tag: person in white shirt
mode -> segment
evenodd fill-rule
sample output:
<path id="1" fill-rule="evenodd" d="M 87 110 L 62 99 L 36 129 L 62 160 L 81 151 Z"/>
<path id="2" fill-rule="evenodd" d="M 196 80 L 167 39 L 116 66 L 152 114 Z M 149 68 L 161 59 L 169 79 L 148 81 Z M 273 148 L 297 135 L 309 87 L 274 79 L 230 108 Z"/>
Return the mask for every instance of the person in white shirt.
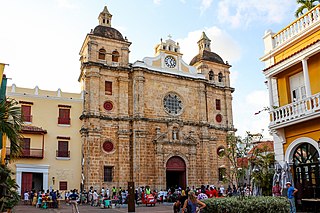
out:
<path id="1" fill-rule="evenodd" d="M 24 196 L 24 204 L 27 205 L 29 200 L 29 192 L 27 191 L 25 191 Z"/>
<path id="2" fill-rule="evenodd" d="M 97 206 L 98 202 L 98 200 L 99 196 L 96 190 L 94 190 L 93 194 L 93 198 L 94 202 L 93 206 Z"/>
<path id="3" fill-rule="evenodd" d="M 224 193 L 224 189 L 225 190 L 222 184 L 220 187 L 220 192 L 223 196 Z"/>
<path id="4" fill-rule="evenodd" d="M 110 192 L 108 188 L 106 190 L 107 197 L 109 198 L 110 196 Z"/>

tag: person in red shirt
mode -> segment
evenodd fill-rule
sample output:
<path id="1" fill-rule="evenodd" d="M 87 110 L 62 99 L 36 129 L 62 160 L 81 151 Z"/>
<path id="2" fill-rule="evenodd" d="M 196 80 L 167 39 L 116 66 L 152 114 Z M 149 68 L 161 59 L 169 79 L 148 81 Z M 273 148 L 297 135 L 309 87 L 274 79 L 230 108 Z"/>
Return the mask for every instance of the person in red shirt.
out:
<path id="1" fill-rule="evenodd" d="M 218 192 L 216 189 L 216 187 L 211 187 L 211 191 L 213 195 L 213 197 L 219 197 Z"/>
<path id="2" fill-rule="evenodd" d="M 211 189 L 211 188 L 210 186 L 210 191 L 208 187 L 205 191 L 205 194 L 209 197 L 207 198 L 212 198 L 213 196 Z"/>

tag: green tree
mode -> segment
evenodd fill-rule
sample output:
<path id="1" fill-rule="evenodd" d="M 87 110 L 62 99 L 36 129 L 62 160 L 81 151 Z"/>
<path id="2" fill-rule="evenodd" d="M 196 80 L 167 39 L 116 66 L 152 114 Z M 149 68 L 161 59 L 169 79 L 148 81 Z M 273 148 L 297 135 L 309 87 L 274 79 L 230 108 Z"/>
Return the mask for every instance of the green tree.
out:
<path id="1" fill-rule="evenodd" d="M 240 179 L 244 177 L 248 168 L 243 164 L 239 165 L 238 163 L 238 159 L 241 159 L 246 157 L 249 150 L 249 148 L 251 144 L 253 136 L 250 132 L 246 132 L 246 136 L 243 140 L 240 136 L 235 136 L 235 134 L 230 132 L 227 136 L 227 147 L 225 151 L 225 155 L 228 159 L 230 164 L 230 169 L 226 171 L 225 177 L 225 181 L 231 184 L 236 184 L 234 185 L 239 186 L 240 182 Z"/>
<path id="2" fill-rule="evenodd" d="M 298 17 L 301 15 L 303 15 L 305 10 L 308 11 L 310 10 L 320 2 L 317 0 L 297 0 L 297 2 L 300 6 L 298 8 L 295 13 L 295 16 Z"/>
<path id="3" fill-rule="evenodd" d="M 253 169 L 252 176 L 252 182 L 262 189 L 262 195 L 265 196 L 271 196 L 272 194 L 272 183 L 274 172 L 273 166 L 275 162 L 275 159 L 274 152 L 271 151 L 267 145 L 264 146 L 260 148 L 257 148 L 257 146 L 253 148 L 252 156 L 250 158 L 250 162 Z"/>
<path id="4" fill-rule="evenodd" d="M 22 123 L 23 123 L 21 115 L 21 107 L 18 106 L 18 102 L 17 101 L 13 99 L 7 98 L 6 100 L 2 100 L 0 103 L 0 133 L 1 133 L 5 136 L 7 136 L 10 142 L 10 159 L 12 159 L 16 158 L 20 155 L 21 151 L 21 142 L 23 137 L 22 136 L 21 131 Z"/>

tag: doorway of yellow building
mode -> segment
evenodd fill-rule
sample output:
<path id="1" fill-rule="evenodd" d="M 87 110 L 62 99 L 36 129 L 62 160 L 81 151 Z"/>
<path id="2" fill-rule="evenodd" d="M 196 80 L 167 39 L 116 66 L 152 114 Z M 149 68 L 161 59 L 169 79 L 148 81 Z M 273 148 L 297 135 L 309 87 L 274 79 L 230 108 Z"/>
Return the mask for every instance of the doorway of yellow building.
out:
<path id="1" fill-rule="evenodd" d="M 312 145 L 308 143 L 301 143 L 296 149 L 293 155 L 293 166 L 294 180 L 295 186 L 298 190 L 297 197 L 298 200 L 305 198 L 320 198 L 320 169 L 319 154 L 316 148 Z"/>

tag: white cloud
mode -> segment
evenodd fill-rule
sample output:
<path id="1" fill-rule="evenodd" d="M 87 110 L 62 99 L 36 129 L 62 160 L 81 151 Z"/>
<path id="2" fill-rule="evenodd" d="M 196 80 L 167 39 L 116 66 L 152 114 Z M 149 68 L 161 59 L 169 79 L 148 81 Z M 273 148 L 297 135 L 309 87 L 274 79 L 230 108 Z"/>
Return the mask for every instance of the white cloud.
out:
<path id="1" fill-rule="evenodd" d="M 212 2 L 212 0 L 202 0 L 200 8 L 201 12 L 202 13 L 206 12 L 204 11 L 206 10 L 211 6 Z"/>
<path id="2" fill-rule="evenodd" d="M 293 13 L 294 7 L 295 9 L 296 2 L 291 0 L 270 0 L 266 1 L 248 0 L 221 0 L 218 4 L 218 18 L 221 23 L 231 24 L 231 26 L 236 28 L 240 27 L 247 26 L 253 22 L 258 21 L 273 23 L 281 23 L 284 19 L 288 17 L 288 14 Z"/>
<path id="3" fill-rule="evenodd" d="M 230 79 L 230 83 L 231 87 L 235 87 L 235 85 L 239 75 L 239 72 L 234 70 L 231 71 Z"/>
<path id="4" fill-rule="evenodd" d="M 75 4 L 70 2 L 70 0 L 57 0 L 58 6 L 63 8 L 67 8 L 71 9 L 76 7 L 76 6 Z"/>
<path id="5" fill-rule="evenodd" d="M 237 135 L 244 136 L 247 131 L 254 133 L 263 133 L 264 137 L 270 138 L 268 128 L 269 122 L 269 115 L 267 111 L 263 111 L 257 115 L 254 114 L 257 112 L 268 106 L 268 90 L 255 90 L 250 93 L 242 100 L 236 99 L 233 104 L 234 122 L 235 128 L 238 128 Z"/>
<path id="6" fill-rule="evenodd" d="M 224 61 L 233 62 L 238 61 L 241 56 L 241 52 L 240 45 L 225 31 L 217 27 L 213 26 L 213 27 L 205 29 L 204 31 L 211 41 L 211 50 L 221 56 Z M 197 30 L 195 31 L 189 32 L 186 38 L 177 39 L 180 45 L 181 49 L 181 53 L 184 53 L 183 57 L 187 64 L 189 63 L 193 57 L 197 55 L 199 50 L 197 43 L 201 36 L 203 30 Z"/>
<path id="7" fill-rule="evenodd" d="M 160 4 L 162 0 L 153 0 L 154 5 L 155 4 L 159 4 L 158 5 Z"/>

